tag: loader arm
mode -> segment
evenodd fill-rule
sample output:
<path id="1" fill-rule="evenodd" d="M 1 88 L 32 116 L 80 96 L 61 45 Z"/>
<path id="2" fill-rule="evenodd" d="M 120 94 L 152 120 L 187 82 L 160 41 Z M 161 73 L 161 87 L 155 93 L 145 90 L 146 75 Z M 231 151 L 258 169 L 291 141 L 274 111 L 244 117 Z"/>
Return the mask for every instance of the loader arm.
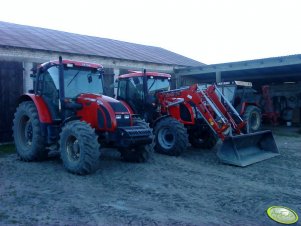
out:
<path id="1" fill-rule="evenodd" d="M 237 124 L 230 114 L 226 108 L 219 99 L 219 98 L 215 92 L 215 86 L 211 86 L 204 91 L 198 90 L 196 84 L 187 88 L 158 93 L 157 96 L 161 105 L 163 111 L 168 113 L 168 108 L 177 104 L 184 102 L 188 103 L 197 110 L 212 130 L 217 134 L 219 138 L 223 140 L 226 138 L 224 132 L 231 126 L 235 131 L 235 133 L 240 134 L 241 132 L 241 128 L 245 127 L 245 122 L 242 120 Z"/>
<path id="2" fill-rule="evenodd" d="M 219 90 L 215 85 L 211 85 L 203 92 L 202 90 L 198 91 L 204 94 L 203 95 L 207 96 L 218 109 L 227 119 L 230 123 L 232 127 L 232 128 L 236 134 L 240 134 L 242 133 L 242 129 L 246 126 L 246 122 L 243 121 L 239 114 L 236 110 L 232 105 Z M 220 101 L 223 100 L 224 104 Z M 220 99 L 218 95 L 218 93 L 220 95 Z"/>

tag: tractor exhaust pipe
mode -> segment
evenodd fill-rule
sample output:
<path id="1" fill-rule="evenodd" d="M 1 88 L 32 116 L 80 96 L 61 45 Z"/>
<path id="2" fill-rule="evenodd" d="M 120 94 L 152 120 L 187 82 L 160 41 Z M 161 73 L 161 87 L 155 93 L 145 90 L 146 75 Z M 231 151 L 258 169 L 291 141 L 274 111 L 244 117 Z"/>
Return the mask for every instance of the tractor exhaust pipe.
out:
<path id="1" fill-rule="evenodd" d="M 62 117 L 63 120 L 65 120 L 65 98 L 64 75 L 64 68 L 62 58 L 63 57 L 59 56 L 59 90 L 60 88 L 59 95 L 59 104 Z"/>

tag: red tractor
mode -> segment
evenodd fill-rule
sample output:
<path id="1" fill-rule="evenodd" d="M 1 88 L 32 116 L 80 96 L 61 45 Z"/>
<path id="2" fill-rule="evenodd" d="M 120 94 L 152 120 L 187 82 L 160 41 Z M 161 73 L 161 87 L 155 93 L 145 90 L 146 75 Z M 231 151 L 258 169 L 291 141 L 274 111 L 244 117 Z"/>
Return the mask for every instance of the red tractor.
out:
<path id="1" fill-rule="evenodd" d="M 259 102 L 260 102 L 260 96 L 255 89 L 252 88 L 252 83 L 248 82 L 239 81 L 235 81 L 230 83 L 221 83 L 216 86 L 221 90 L 223 94 L 231 103 L 240 115 L 247 123 L 246 129 L 247 133 L 259 131 L 261 128 L 262 114 Z"/>
<path id="2" fill-rule="evenodd" d="M 174 90 L 170 90 L 170 75 L 162 73 L 145 72 L 135 72 L 119 76 L 118 81 L 118 86 L 117 99 L 125 102 L 132 108 L 134 113 L 139 114 L 154 128 L 155 142 L 154 148 L 156 152 L 177 156 L 181 154 L 187 147 L 190 141 L 192 146 L 199 148 L 213 148 L 220 137 L 223 143 L 217 154 L 223 162 L 240 166 L 244 166 L 278 155 L 279 152 L 276 145 L 271 131 L 265 131 L 249 134 L 243 134 L 247 123 L 243 121 L 239 114 L 216 86 L 210 86 L 205 89 L 199 89 L 196 84 L 190 87 Z"/>
<path id="3" fill-rule="evenodd" d="M 134 118 L 131 109 L 126 105 L 121 102 L 107 96 L 102 95 L 103 91 L 103 68 L 101 65 L 67 60 L 64 60 L 60 57 L 59 61 L 50 61 L 39 66 L 34 72 L 32 76 L 34 79 L 34 89 L 25 94 L 20 97 L 13 124 L 13 134 L 17 152 L 21 159 L 25 161 L 43 160 L 48 157 L 48 152 L 53 149 L 59 147 L 60 155 L 65 167 L 69 172 L 82 175 L 92 173 L 97 169 L 98 161 L 101 153 L 100 144 L 113 146 L 118 148 L 121 153 L 122 158 L 127 161 L 140 162 L 147 160 L 149 150 L 146 146 L 152 142 L 152 131 L 146 123 L 140 119 Z"/>

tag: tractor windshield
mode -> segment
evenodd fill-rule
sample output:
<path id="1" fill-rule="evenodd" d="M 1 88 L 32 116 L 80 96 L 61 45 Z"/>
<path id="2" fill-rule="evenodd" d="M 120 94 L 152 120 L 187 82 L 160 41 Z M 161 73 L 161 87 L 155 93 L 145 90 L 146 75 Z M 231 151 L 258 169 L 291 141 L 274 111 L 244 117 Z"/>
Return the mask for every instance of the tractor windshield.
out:
<path id="1" fill-rule="evenodd" d="M 64 67 L 64 72 L 65 96 L 69 98 L 74 98 L 78 95 L 82 93 L 102 94 L 103 92 L 102 76 L 98 70 L 89 68 L 81 67 L 74 67 L 70 68 Z"/>
<path id="2" fill-rule="evenodd" d="M 155 93 L 157 91 L 168 91 L 170 86 L 169 80 L 166 78 L 154 78 L 150 77 L 152 78 L 148 78 L 147 83 L 148 88 L 148 92 L 151 94 Z"/>

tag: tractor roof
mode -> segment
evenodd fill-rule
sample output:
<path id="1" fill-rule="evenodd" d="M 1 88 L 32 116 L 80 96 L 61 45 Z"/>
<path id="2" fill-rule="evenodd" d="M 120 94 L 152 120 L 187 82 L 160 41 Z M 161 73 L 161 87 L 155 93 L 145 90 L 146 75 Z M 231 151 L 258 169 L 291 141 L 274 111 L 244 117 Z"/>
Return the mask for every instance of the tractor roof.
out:
<path id="1" fill-rule="evenodd" d="M 152 72 L 146 72 L 146 76 L 151 77 L 151 76 L 156 77 L 171 78 L 171 75 L 166 73 Z M 132 72 L 134 73 L 124 74 L 119 76 L 119 78 L 124 78 L 139 77 L 143 76 L 145 74 L 142 72 Z"/>
<path id="2" fill-rule="evenodd" d="M 85 67 L 99 69 L 97 68 L 102 68 L 104 67 L 100 64 L 91 63 L 78 61 L 71 60 L 67 60 L 66 59 L 62 60 L 63 64 L 66 65 L 68 64 L 81 67 Z M 49 66 L 56 65 L 60 64 L 58 60 L 53 60 L 55 61 L 50 61 L 42 64 L 38 67 L 43 67 L 49 64 Z"/>

